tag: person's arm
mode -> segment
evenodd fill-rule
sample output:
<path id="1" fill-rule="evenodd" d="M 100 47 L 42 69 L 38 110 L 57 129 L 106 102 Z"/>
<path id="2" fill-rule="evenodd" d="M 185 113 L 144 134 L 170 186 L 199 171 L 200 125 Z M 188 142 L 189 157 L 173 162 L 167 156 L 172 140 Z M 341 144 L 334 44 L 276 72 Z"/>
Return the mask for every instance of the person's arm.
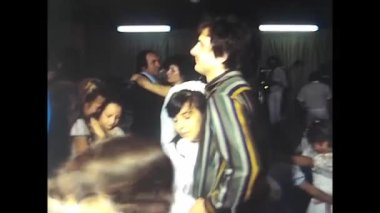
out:
<path id="1" fill-rule="evenodd" d="M 293 155 L 292 157 L 293 163 L 299 166 L 313 167 L 313 159 L 309 157 L 300 155 Z"/>
<path id="2" fill-rule="evenodd" d="M 212 207 L 219 209 L 227 209 L 236 210 L 237 206 L 243 202 L 251 198 L 252 191 L 261 168 L 260 159 L 259 161 L 252 132 L 249 126 L 249 113 L 252 109 L 251 103 L 246 101 L 250 99 L 250 93 L 244 91 L 250 91 L 250 87 L 241 87 L 229 96 L 222 94 L 210 99 L 209 103 L 211 108 L 211 116 L 214 124 L 217 144 L 223 161 L 217 172 L 217 180 L 213 183 L 213 187 L 205 201 L 205 208 L 210 210 L 206 212 L 212 212 Z"/>
<path id="3" fill-rule="evenodd" d="M 155 84 L 151 82 L 146 78 L 143 76 L 139 74 L 133 74 L 130 80 L 132 81 L 136 81 L 138 85 L 149 91 L 161 96 L 164 97 L 167 95 L 171 87 L 171 86 L 162 85 L 158 84 Z"/>
<path id="4" fill-rule="evenodd" d="M 296 98 L 297 102 L 299 105 L 300 106 L 303 108 L 305 107 L 305 87 L 302 87 L 298 93 Z"/>
<path id="5" fill-rule="evenodd" d="M 306 119 L 306 113 L 307 115 L 306 109 L 306 105 L 304 97 L 304 88 L 301 88 L 301 89 L 297 95 L 295 103 L 297 118 L 299 118 L 303 123 Z"/>
<path id="6" fill-rule="evenodd" d="M 72 151 L 71 155 L 73 156 L 77 156 L 77 155 L 82 153 L 88 149 L 89 147 L 89 138 L 90 132 L 84 120 L 85 119 L 77 119 L 75 123 L 73 125 L 70 131 L 70 136 L 72 136 Z"/>
<path id="7" fill-rule="evenodd" d="M 90 118 L 90 121 L 89 126 L 91 130 L 91 131 L 94 135 L 95 137 L 95 141 L 101 140 L 105 138 L 106 138 L 106 133 L 100 126 L 99 122 L 94 118 Z"/>
<path id="8" fill-rule="evenodd" d="M 313 185 L 308 182 L 309 181 L 305 181 L 299 185 L 297 186 L 306 192 L 314 198 L 320 201 L 328 203 L 328 204 L 332 204 L 333 202 L 332 195 L 330 195 L 324 192 L 317 188 Z"/>
<path id="9" fill-rule="evenodd" d="M 73 151 L 72 155 L 75 156 L 76 156 L 86 151 L 89 147 L 88 136 L 73 136 L 72 142 L 73 148 L 72 152 Z"/>

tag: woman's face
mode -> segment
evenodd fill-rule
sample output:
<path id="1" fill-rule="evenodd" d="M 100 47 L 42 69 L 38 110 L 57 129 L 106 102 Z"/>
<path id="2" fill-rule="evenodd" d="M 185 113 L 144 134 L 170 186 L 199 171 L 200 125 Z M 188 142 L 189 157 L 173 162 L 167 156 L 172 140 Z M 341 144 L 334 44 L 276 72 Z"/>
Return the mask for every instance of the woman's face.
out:
<path id="1" fill-rule="evenodd" d="M 110 130 L 114 128 L 114 127 L 118 125 L 122 112 L 122 108 L 119 104 L 113 103 L 109 103 L 104 109 L 100 116 L 98 121 L 99 121 L 100 126 L 105 130 Z"/>
<path id="2" fill-rule="evenodd" d="M 180 75 L 179 67 L 177 65 L 171 64 L 173 65 L 170 65 L 166 73 L 167 79 L 168 82 L 173 85 L 180 83 L 183 81 Z"/>
<path id="3" fill-rule="evenodd" d="M 100 110 L 100 108 L 103 104 L 105 101 L 105 97 L 98 95 L 93 101 L 85 103 L 83 107 L 83 112 L 85 117 L 89 117 L 93 115 Z"/>

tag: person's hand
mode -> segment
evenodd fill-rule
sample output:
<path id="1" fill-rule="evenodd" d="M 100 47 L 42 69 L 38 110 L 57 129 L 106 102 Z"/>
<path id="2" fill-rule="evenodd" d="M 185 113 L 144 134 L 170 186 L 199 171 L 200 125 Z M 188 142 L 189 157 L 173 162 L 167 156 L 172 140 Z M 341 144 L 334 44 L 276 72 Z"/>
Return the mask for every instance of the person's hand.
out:
<path id="1" fill-rule="evenodd" d="M 314 198 L 312 202 L 317 205 L 319 204 L 323 204 L 323 203 L 332 205 L 330 204 L 332 204 L 332 200 L 332 196 L 329 196 L 330 199 L 328 200 L 331 200 L 330 202 L 326 202 L 318 200 L 319 199 Z"/>
<path id="2" fill-rule="evenodd" d="M 86 83 L 86 84 L 84 88 L 86 92 L 87 90 L 87 93 L 90 93 L 98 87 L 92 82 L 90 81 Z"/>
<path id="3" fill-rule="evenodd" d="M 84 93 L 85 91 L 85 95 L 86 94 L 90 93 L 98 87 L 95 82 L 98 80 L 94 78 L 87 78 L 81 81 L 80 89 L 81 87 Z"/>
<path id="4" fill-rule="evenodd" d="M 99 123 L 95 118 L 91 117 L 90 119 L 90 123 L 89 125 L 93 133 L 96 135 L 97 139 L 101 139 L 105 138 L 105 133 L 101 127 Z"/>
<path id="5" fill-rule="evenodd" d="M 329 204 L 333 204 L 333 200 L 332 195 L 327 195 L 328 201 L 327 202 L 321 201 L 315 198 L 313 199 L 313 203 L 317 205 L 318 204 L 325 203 Z"/>
<path id="6" fill-rule="evenodd" d="M 136 83 L 142 87 L 144 87 L 145 84 L 150 82 L 149 81 L 149 80 L 145 78 L 145 77 L 140 74 L 133 74 L 130 79 L 132 81 L 138 82 Z"/>
<path id="7" fill-rule="evenodd" d="M 195 202 L 195 203 L 190 210 L 189 213 L 207 213 L 205 206 L 205 200 L 202 198 L 198 198 Z"/>

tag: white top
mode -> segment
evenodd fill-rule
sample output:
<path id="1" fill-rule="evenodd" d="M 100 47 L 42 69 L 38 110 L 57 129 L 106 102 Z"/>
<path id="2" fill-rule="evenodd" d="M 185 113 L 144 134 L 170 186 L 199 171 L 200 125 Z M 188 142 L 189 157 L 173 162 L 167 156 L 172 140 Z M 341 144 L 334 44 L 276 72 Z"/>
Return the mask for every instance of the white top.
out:
<path id="1" fill-rule="evenodd" d="M 197 156 L 199 144 L 187 140 L 182 138 L 177 143 L 171 142 L 177 134 L 172 120 L 167 113 L 166 106 L 173 94 L 181 90 L 187 89 L 193 91 L 198 91 L 204 93 L 206 84 L 200 81 L 189 81 L 173 86 L 169 91 L 165 98 L 161 111 L 161 145 L 165 153 L 172 161 L 174 169 L 174 200 L 171 206 L 170 213 L 179 213 L 188 212 L 195 202 L 195 200 L 192 196 L 193 174 Z"/>
<path id="2" fill-rule="evenodd" d="M 300 145 L 296 148 L 296 152 L 298 152 L 302 153 L 303 156 L 306 156 L 312 158 L 318 154 L 312 147 L 310 143 L 308 141 L 306 136 L 304 135 L 301 140 L 301 141 Z"/>
<path id="3" fill-rule="evenodd" d="M 307 109 L 323 109 L 327 107 L 327 100 L 332 98 L 332 94 L 330 89 L 328 85 L 321 83 L 318 81 L 313 81 L 303 86 L 297 96 L 297 100 L 301 101 L 299 102 L 304 102 Z"/>
<path id="4" fill-rule="evenodd" d="M 332 181 L 333 163 L 332 165 L 333 156 L 332 152 L 330 153 L 320 154 L 316 155 L 313 159 L 314 163 L 313 172 L 313 183 L 316 187 L 325 192 L 329 194 L 332 194 L 333 189 L 332 188 Z"/>
<path id="5" fill-rule="evenodd" d="M 72 127 L 70 131 L 70 136 L 88 136 L 90 135 L 90 131 L 84 119 L 80 118 L 76 120 Z"/>
<path id="6" fill-rule="evenodd" d="M 313 178 L 313 184 L 314 186 L 328 194 L 332 195 L 333 193 L 332 169 L 332 160 L 333 156 L 332 153 L 326 153 L 324 154 L 319 154 L 314 157 Z M 314 198 L 313 197 L 310 201 L 308 208 L 306 212 L 309 213 L 318 213 L 325 212 L 327 213 L 332 212 L 332 205 L 330 205 L 326 203 L 322 203 L 318 201 Z"/>
<path id="7" fill-rule="evenodd" d="M 173 94 L 178 91 L 186 89 L 194 91 L 198 91 L 204 93 L 205 91 L 205 86 L 206 84 L 200 81 L 189 81 L 176 85 L 172 86 L 165 98 L 164 102 L 161 109 L 161 144 L 163 148 L 163 150 L 167 155 L 167 151 L 165 150 L 166 144 L 170 143 L 177 134 L 175 130 L 172 118 L 170 118 L 166 109 L 166 106 L 170 99 Z"/>
<path id="8" fill-rule="evenodd" d="M 173 187 L 174 191 L 174 199 L 172 203 L 170 213 L 179 213 L 188 212 L 195 202 L 195 197 L 194 199 L 192 195 L 193 181 L 193 173 L 195 165 L 198 152 L 199 143 L 190 141 L 182 138 L 177 143 L 171 142 L 166 145 L 166 149 L 167 153 L 173 164 L 174 170 L 174 183 Z"/>
<path id="9" fill-rule="evenodd" d="M 117 126 L 115 127 L 108 132 L 108 135 L 114 137 L 120 137 L 125 136 L 125 132 L 119 127 Z"/>
<path id="10" fill-rule="evenodd" d="M 276 67 L 272 72 L 271 80 L 274 81 L 278 82 L 282 85 L 274 85 L 270 87 L 270 91 L 273 91 L 271 92 L 282 90 L 283 88 L 288 86 L 287 79 L 284 69 L 280 67 Z"/>
<path id="11" fill-rule="evenodd" d="M 293 183 L 295 186 L 299 186 L 300 185 L 305 181 L 305 177 L 304 173 L 303 173 L 298 165 L 293 165 L 292 170 L 292 177 Z"/>

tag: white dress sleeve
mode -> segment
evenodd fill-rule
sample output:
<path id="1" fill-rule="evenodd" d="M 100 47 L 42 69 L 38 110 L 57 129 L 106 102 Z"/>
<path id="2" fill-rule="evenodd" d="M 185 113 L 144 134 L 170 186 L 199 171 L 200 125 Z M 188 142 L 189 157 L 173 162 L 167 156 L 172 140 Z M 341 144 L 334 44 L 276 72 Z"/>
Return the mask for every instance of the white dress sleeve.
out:
<path id="1" fill-rule="evenodd" d="M 84 120 L 85 119 L 77 119 L 75 123 L 73 125 L 70 131 L 70 136 L 88 136 L 90 135 L 90 131 L 87 125 Z"/>

